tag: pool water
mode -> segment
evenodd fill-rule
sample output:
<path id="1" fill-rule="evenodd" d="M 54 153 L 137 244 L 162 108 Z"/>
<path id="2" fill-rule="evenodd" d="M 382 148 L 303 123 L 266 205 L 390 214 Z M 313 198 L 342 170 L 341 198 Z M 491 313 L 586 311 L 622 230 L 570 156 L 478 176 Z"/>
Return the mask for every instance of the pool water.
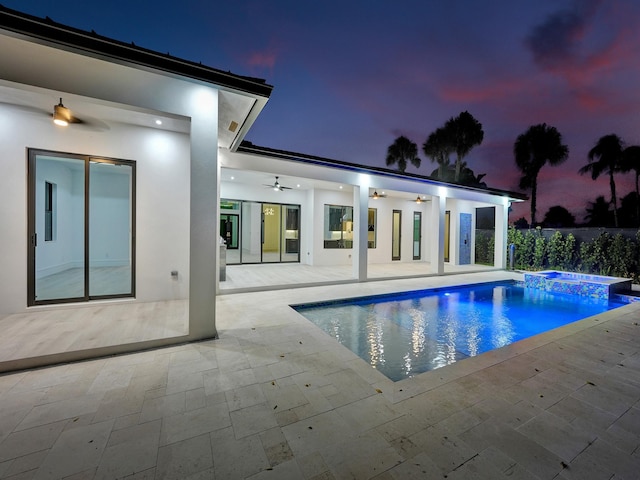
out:
<path id="1" fill-rule="evenodd" d="M 408 292 L 397 294 L 291 306 L 304 316 L 392 380 L 398 381 L 517 341 L 624 305 L 617 301 L 586 298 L 579 296 L 553 293 L 524 287 L 514 282 L 495 283 Z"/>

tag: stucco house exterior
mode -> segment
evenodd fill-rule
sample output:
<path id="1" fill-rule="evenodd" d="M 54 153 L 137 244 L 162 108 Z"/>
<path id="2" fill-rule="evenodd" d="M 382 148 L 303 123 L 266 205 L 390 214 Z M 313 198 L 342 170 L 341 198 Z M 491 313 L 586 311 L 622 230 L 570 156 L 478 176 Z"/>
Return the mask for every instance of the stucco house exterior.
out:
<path id="1" fill-rule="evenodd" d="M 262 80 L 234 74 L 0 7 L 0 142 L 4 147 L 1 159 L 0 222 L 2 229 L 0 284 L 0 320 L 92 305 L 142 305 L 152 302 L 184 301 L 188 306 L 188 333 L 51 356 L 43 364 L 216 337 L 216 295 L 222 291 L 221 266 L 285 263 L 322 266 L 352 265 L 353 281 L 367 281 L 369 264 L 420 262 L 426 274 L 444 274 L 445 265 L 474 264 L 474 224 L 478 209 L 494 209 L 494 268 L 505 268 L 508 206 L 523 197 L 504 191 L 450 185 L 424 177 L 257 146 L 244 140 L 268 100 L 273 88 Z M 220 237 L 226 240 L 226 249 L 220 249 Z M 39 364 L 33 360 L 13 367 Z"/>

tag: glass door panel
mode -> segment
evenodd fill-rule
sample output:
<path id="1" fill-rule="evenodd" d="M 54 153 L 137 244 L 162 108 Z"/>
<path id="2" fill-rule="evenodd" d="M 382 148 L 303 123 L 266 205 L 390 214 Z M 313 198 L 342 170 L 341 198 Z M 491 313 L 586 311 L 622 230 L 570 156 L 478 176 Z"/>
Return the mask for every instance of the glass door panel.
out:
<path id="1" fill-rule="evenodd" d="M 29 149 L 28 186 L 28 231 L 29 245 L 27 287 L 27 305 L 31 305 L 86 301 L 97 298 L 134 295 L 135 237 L 135 161 L 95 159 L 85 155 L 66 154 Z"/>
<path id="2" fill-rule="evenodd" d="M 239 234 L 239 214 L 221 214 L 220 219 L 220 235 L 225 241 L 227 249 L 226 251 L 227 257 L 227 264 L 235 264 L 240 263 Z"/>
<path id="3" fill-rule="evenodd" d="M 401 260 L 401 216 L 402 212 L 399 210 L 393 210 L 392 233 L 392 260 Z"/>
<path id="4" fill-rule="evenodd" d="M 29 305 L 39 302 L 66 301 L 85 298 L 85 277 L 84 273 L 85 257 L 84 231 L 85 227 L 85 162 L 80 158 L 52 156 L 31 151 L 29 160 L 30 204 L 30 245 L 32 250 L 29 280 Z"/>
<path id="5" fill-rule="evenodd" d="M 264 203 L 262 207 L 262 263 L 269 263 L 280 262 L 281 228 L 281 205 L 275 204 L 270 204 Z"/>
<path id="6" fill-rule="evenodd" d="M 260 263 L 261 259 L 262 215 L 260 203 L 250 202 L 242 202 L 241 229 L 241 263 Z"/>
<path id="7" fill-rule="evenodd" d="M 93 297 L 132 294 L 133 263 L 132 227 L 133 223 L 133 169 L 131 165 L 121 163 L 102 161 L 90 161 L 89 166 L 89 295 Z"/>
<path id="8" fill-rule="evenodd" d="M 300 208 L 299 206 L 285 205 L 281 209 L 282 213 L 281 224 L 282 228 L 281 261 L 284 262 L 298 262 L 300 257 L 299 256 L 300 247 L 299 242 L 299 230 Z"/>
<path id="9" fill-rule="evenodd" d="M 421 260 L 421 242 L 422 216 L 421 212 L 414 212 L 413 225 L 413 260 Z"/>

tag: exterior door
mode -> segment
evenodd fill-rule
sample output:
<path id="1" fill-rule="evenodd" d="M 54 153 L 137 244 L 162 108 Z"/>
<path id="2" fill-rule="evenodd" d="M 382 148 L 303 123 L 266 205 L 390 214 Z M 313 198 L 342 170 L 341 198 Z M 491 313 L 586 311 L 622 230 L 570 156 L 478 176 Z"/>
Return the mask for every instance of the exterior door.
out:
<path id="1" fill-rule="evenodd" d="M 282 233 L 281 258 L 281 262 L 299 262 L 300 243 L 299 232 L 300 207 L 296 205 L 284 205 L 281 209 L 282 213 L 281 226 Z"/>
<path id="2" fill-rule="evenodd" d="M 401 218 L 402 212 L 399 210 L 393 210 L 392 225 L 392 261 L 396 261 L 401 259 Z"/>
<path id="3" fill-rule="evenodd" d="M 28 237 L 29 245 L 27 287 L 29 305 L 87 301 L 93 299 L 134 296 L 135 290 L 135 162 L 105 159 L 30 149 L 28 169 Z"/>
<path id="4" fill-rule="evenodd" d="M 238 237 L 239 238 L 239 214 L 220 214 L 220 234 L 225 241 L 228 250 L 237 250 L 239 247 Z"/>
<path id="5" fill-rule="evenodd" d="M 277 204 L 270 204 L 266 203 L 262 205 L 262 263 L 275 263 L 281 261 L 280 255 L 281 251 L 281 205 Z"/>
<path id="6" fill-rule="evenodd" d="M 460 213 L 460 225 L 459 248 L 459 265 L 466 265 L 471 263 L 471 246 L 472 224 L 472 214 L 464 213 Z"/>
<path id="7" fill-rule="evenodd" d="M 422 219 L 422 212 L 414 212 L 413 219 L 413 260 L 421 260 L 421 241 Z"/>

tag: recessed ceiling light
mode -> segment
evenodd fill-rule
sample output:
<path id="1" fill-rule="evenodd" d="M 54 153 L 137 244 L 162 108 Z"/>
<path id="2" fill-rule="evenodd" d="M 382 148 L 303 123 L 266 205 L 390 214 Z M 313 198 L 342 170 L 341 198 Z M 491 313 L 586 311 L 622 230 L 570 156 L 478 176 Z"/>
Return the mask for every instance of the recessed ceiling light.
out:
<path id="1" fill-rule="evenodd" d="M 233 180 L 236 178 L 233 176 L 231 176 L 230 179 Z"/>
<path id="2" fill-rule="evenodd" d="M 162 125 L 162 121 L 160 119 L 156 119 L 155 121 L 156 125 Z"/>
<path id="3" fill-rule="evenodd" d="M 339 189 L 343 189 L 343 186 L 341 185 L 340 184 Z"/>
<path id="4" fill-rule="evenodd" d="M 300 184 L 297 184 L 297 188 L 300 188 Z"/>

